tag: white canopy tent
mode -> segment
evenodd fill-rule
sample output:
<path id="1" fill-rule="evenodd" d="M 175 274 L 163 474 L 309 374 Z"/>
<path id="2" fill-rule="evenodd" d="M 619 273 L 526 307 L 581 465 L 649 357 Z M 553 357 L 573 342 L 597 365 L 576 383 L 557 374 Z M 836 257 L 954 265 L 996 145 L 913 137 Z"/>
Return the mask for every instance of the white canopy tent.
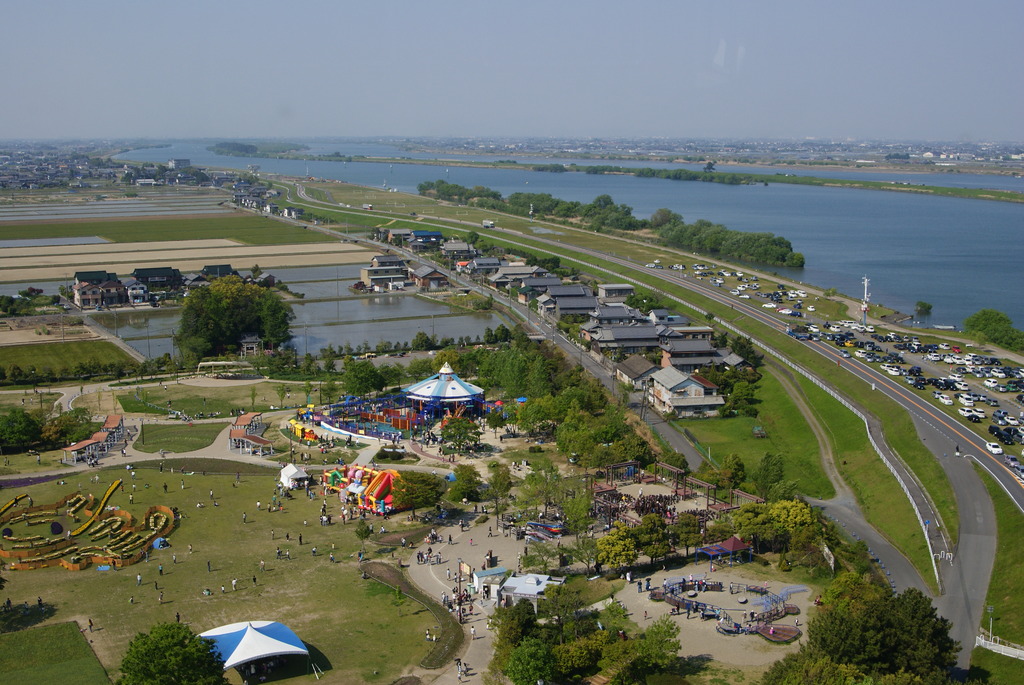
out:
<path id="1" fill-rule="evenodd" d="M 302 468 L 292 464 L 288 464 L 282 468 L 279 476 L 279 480 L 282 486 L 287 489 L 291 489 L 299 486 L 295 481 L 311 478 Z"/>
<path id="2" fill-rule="evenodd" d="M 292 630 L 280 623 L 269 621 L 250 621 L 225 625 L 200 634 L 200 637 L 211 639 L 215 644 L 215 650 L 224 661 L 224 669 L 228 670 L 251 661 L 283 655 L 309 655 L 308 649 Z"/>

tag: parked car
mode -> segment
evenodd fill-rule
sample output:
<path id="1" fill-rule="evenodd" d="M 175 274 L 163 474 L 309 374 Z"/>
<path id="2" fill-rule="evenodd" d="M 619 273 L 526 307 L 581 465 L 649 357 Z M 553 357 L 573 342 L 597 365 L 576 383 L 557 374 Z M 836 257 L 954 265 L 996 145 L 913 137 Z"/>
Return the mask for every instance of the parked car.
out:
<path id="1" fill-rule="evenodd" d="M 998 443 L 990 442 L 985 443 L 985 447 L 987 451 L 994 455 L 1002 455 L 1004 452 L 1002 447 Z"/>

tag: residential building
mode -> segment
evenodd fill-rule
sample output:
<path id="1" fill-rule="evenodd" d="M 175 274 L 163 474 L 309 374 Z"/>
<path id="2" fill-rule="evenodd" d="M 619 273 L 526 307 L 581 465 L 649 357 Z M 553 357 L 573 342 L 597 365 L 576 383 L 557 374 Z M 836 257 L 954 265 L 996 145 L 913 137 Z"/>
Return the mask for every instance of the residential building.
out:
<path id="1" fill-rule="evenodd" d="M 108 280 L 98 283 L 91 283 L 83 281 L 77 283 L 72 287 L 74 304 L 81 309 L 86 309 L 125 304 L 128 300 L 127 290 L 122 282 L 118 280 Z"/>
<path id="2" fill-rule="evenodd" d="M 636 390 L 641 390 L 647 387 L 648 379 L 661 368 L 645 357 L 633 354 L 615 366 L 614 371 L 616 379 L 623 383 L 629 384 Z"/>
<path id="3" fill-rule="evenodd" d="M 141 282 L 134 278 L 130 278 L 123 281 L 127 294 L 128 302 L 132 304 L 141 304 L 149 301 L 149 290 L 146 284 Z"/>
<path id="4" fill-rule="evenodd" d="M 232 268 L 230 264 L 221 264 L 219 265 L 207 265 L 203 267 L 200 273 L 208 280 L 211 280 L 227 276 L 239 276 L 238 272 Z"/>
<path id="5" fill-rule="evenodd" d="M 139 282 L 144 284 L 150 288 L 159 287 L 172 289 L 180 287 L 182 283 L 182 276 L 178 269 L 170 267 L 149 267 L 145 268 L 136 268 L 132 273 L 132 278 Z"/>
<path id="6" fill-rule="evenodd" d="M 468 243 L 464 241 L 448 240 L 441 247 L 442 254 L 448 259 L 461 260 L 468 260 L 473 258 L 478 254 L 477 250 Z"/>
<path id="7" fill-rule="evenodd" d="M 446 288 L 450 285 L 447 276 L 437 269 L 429 265 L 423 265 L 411 271 L 410 275 L 416 286 L 420 288 L 429 290 L 442 288 Z"/>
<path id="8" fill-rule="evenodd" d="M 598 284 L 598 297 L 604 302 L 624 302 L 630 296 L 634 294 L 635 289 L 631 284 Z"/>
<path id="9" fill-rule="evenodd" d="M 685 373 L 673 367 L 665 367 L 651 375 L 648 390 L 648 398 L 651 404 L 661 414 L 670 413 L 677 417 L 717 415 L 718 410 L 725 402 L 725 398 L 717 394 L 718 389 L 716 385 L 696 374 Z"/>

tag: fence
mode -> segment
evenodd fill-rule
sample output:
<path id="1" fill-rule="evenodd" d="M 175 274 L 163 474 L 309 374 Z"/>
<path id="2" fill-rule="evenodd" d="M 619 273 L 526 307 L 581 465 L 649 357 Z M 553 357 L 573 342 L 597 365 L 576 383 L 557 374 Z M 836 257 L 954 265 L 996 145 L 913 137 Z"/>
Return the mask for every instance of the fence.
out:
<path id="1" fill-rule="evenodd" d="M 976 636 L 975 646 L 979 646 L 1003 655 L 1020 660 L 1024 660 L 1024 646 L 1009 642 L 996 636 L 990 635 L 986 637 L 987 632 L 983 627 L 980 634 Z"/>

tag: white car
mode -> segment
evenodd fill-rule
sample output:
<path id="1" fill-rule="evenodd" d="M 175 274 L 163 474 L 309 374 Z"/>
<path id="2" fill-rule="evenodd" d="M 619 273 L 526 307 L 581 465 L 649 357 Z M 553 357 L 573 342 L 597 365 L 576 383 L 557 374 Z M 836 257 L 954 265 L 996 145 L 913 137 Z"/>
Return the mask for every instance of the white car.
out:
<path id="1" fill-rule="evenodd" d="M 775 303 L 771 302 L 762 305 L 763 308 L 770 308 L 774 309 L 778 306 Z"/>
<path id="2" fill-rule="evenodd" d="M 745 293 L 743 293 L 737 296 L 740 299 L 750 299 L 750 295 Z"/>
<path id="3" fill-rule="evenodd" d="M 816 309 L 812 304 L 811 306 L 809 306 L 805 309 L 809 312 L 815 312 L 816 310 Z"/>
<path id="4" fill-rule="evenodd" d="M 953 403 L 952 399 L 948 395 L 942 394 L 937 397 L 941 404 L 948 405 L 952 405 Z"/>
<path id="5" fill-rule="evenodd" d="M 1020 424 L 1019 419 L 1011 415 L 1008 415 L 1003 418 L 1009 425 L 1014 426 L 1019 426 Z"/>
<path id="6" fill-rule="evenodd" d="M 783 308 L 778 310 L 777 310 L 779 314 L 786 315 L 792 314 L 792 310 L 788 308 Z"/>
<path id="7" fill-rule="evenodd" d="M 985 443 L 985 447 L 987 451 L 994 455 L 1002 455 L 1003 451 L 1002 447 L 998 443 L 990 442 Z"/>
<path id="8" fill-rule="evenodd" d="M 998 385 L 998 381 L 993 378 L 987 378 L 983 383 L 984 386 L 990 388 L 994 388 Z"/>
<path id="9" fill-rule="evenodd" d="M 973 399 L 966 395 L 961 395 L 957 398 L 959 403 L 966 407 L 973 407 L 974 403 Z"/>
<path id="10" fill-rule="evenodd" d="M 951 349 L 949 344 L 947 343 L 941 343 L 938 345 L 939 349 L 946 350 L 947 350 Z"/>
<path id="11" fill-rule="evenodd" d="M 961 407 L 956 411 L 962 416 L 966 418 L 975 415 L 972 409 L 965 407 Z"/>

